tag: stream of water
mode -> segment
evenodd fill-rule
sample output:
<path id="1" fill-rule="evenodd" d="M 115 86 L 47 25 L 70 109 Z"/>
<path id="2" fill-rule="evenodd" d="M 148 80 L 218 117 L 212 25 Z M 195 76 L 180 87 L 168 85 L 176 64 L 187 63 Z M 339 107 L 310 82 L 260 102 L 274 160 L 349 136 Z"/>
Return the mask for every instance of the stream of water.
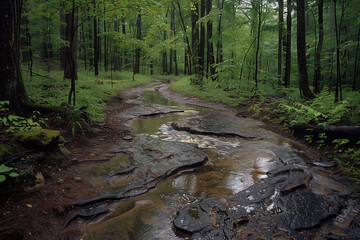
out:
<path id="1" fill-rule="evenodd" d="M 301 156 L 301 151 L 295 148 L 285 139 L 273 133 L 252 125 L 248 127 L 262 135 L 261 140 L 247 140 L 239 138 L 219 137 L 199 135 L 174 130 L 171 126 L 171 122 L 187 117 L 207 113 L 215 110 L 174 103 L 162 98 L 156 91 L 146 90 L 142 97 L 142 102 L 160 104 L 185 111 L 180 113 L 175 113 L 153 117 L 134 119 L 132 125 L 134 129 L 133 135 L 145 134 L 155 138 L 159 138 L 169 141 L 176 141 L 196 143 L 208 156 L 208 161 L 203 167 L 193 170 L 188 170 L 169 179 L 159 185 L 147 194 L 142 196 L 115 203 L 113 212 L 98 223 L 92 224 L 88 227 L 86 239 L 134 239 L 138 240 L 149 239 L 184 239 L 184 237 L 176 235 L 173 229 L 173 220 L 178 210 L 185 205 L 191 203 L 204 196 L 221 200 L 249 187 L 260 179 L 265 178 L 268 171 L 283 165 L 278 156 L 271 150 L 275 148 L 281 149 L 282 153 L 290 156 L 300 152 L 296 156 Z M 298 157 L 297 160 L 300 165 L 303 160 Z M 245 119 L 239 118 L 239 122 Z"/>

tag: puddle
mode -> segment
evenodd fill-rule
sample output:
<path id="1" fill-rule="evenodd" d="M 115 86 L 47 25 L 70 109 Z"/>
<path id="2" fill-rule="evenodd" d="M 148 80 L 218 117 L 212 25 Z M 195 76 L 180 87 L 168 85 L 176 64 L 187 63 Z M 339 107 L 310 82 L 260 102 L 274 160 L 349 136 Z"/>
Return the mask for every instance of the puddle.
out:
<path id="1" fill-rule="evenodd" d="M 116 203 L 116 207 L 113 213 L 99 222 L 88 226 L 86 239 L 117 239 L 120 235 L 122 239 L 184 239 L 174 234 L 173 223 L 177 211 L 201 197 L 208 197 L 220 200 L 232 196 L 254 184 L 260 180 L 267 177 L 267 171 L 284 166 L 280 158 L 290 156 L 297 163 L 303 159 L 289 144 L 286 140 L 272 133 L 262 129 L 258 130 L 253 125 L 246 127 L 247 129 L 256 130 L 262 135 L 262 139 L 254 141 L 237 138 L 208 136 L 192 134 L 184 131 L 176 131 L 171 126 L 172 122 L 191 116 L 206 114 L 210 110 L 175 103 L 160 97 L 156 91 L 146 90 L 140 99 L 144 103 L 159 104 L 186 111 L 179 113 L 174 113 L 148 118 L 138 118 L 133 120 L 132 127 L 134 128 L 133 135 L 144 134 L 167 141 L 176 141 L 196 144 L 205 152 L 209 159 L 206 165 L 199 169 L 189 170 L 167 180 L 145 195 Z M 272 210 L 273 206 L 269 204 L 268 209 Z"/>

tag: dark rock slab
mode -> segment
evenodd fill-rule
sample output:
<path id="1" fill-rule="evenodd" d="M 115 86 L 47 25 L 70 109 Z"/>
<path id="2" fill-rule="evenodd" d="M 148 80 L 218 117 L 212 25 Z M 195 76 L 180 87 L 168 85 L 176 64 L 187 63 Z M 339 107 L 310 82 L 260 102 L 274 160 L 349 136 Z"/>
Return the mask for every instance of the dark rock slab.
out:
<path id="1" fill-rule="evenodd" d="M 172 113 L 183 112 L 182 110 L 179 110 L 165 106 L 156 104 L 149 104 L 145 105 L 137 105 L 133 107 L 129 108 L 124 111 L 120 113 L 119 117 L 127 119 L 132 119 L 138 117 L 146 117 L 159 115 L 164 114 L 168 114 Z"/>
<path id="2" fill-rule="evenodd" d="M 172 127 L 177 130 L 182 131 L 186 131 L 194 134 L 211 135 L 233 137 L 239 137 L 249 139 L 261 138 L 263 136 L 258 131 L 254 130 L 259 124 L 253 119 L 247 119 L 239 118 L 229 113 L 221 112 L 213 112 L 204 115 L 186 118 L 172 123 Z"/>
<path id="3" fill-rule="evenodd" d="M 109 200 L 121 200 L 145 194 L 151 189 L 155 188 L 157 183 L 183 170 L 191 169 L 205 164 L 207 160 L 207 156 L 198 148 L 196 144 L 171 141 L 166 141 L 145 135 L 142 135 L 135 138 L 132 143 L 125 143 L 119 146 L 114 147 L 110 152 L 115 153 L 124 153 L 129 155 L 132 160 L 131 162 L 132 166 L 128 169 L 115 173 L 116 174 L 132 174 L 132 178 L 127 185 L 113 190 L 115 194 L 108 194 L 75 202 L 74 205 L 81 206 Z"/>
<path id="4" fill-rule="evenodd" d="M 93 218 L 101 214 L 107 213 L 109 211 L 109 207 L 108 207 L 104 204 L 91 208 L 85 208 L 80 210 L 80 211 L 72 213 L 70 217 L 67 219 L 63 225 L 63 228 L 67 227 L 68 224 L 76 218 L 79 217 L 89 218 Z"/>
<path id="5" fill-rule="evenodd" d="M 305 153 L 290 147 L 291 146 L 285 145 L 280 145 L 282 146 L 275 147 L 270 150 L 279 158 L 279 159 L 282 163 L 287 164 L 298 164 L 303 162 L 305 160 L 304 159 L 308 158 Z"/>
<path id="6" fill-rule="evenodd" d="M 276 170 L 269 171 L 269 178 L 263 179 L 246 189 L 223 201 L 205 198 L 191 205 L 191 209 L 195 209 L 201 213 L 199 218 L 195 220 L 191 218 L 189 211 L 190 206 L 180 210 L 174 221 L 175 229 L 183 232 L 187 232 L 191 239 L 233 239 L 236 235 L 236 239 L 322 239 L 322 236 L 331 236 L 335 235 L 329 231 L 321 233 L 320 228 L 338 216 L 341 209 L 346 198 L 342 193 L 333 191 L 323 195 L 314 193 L 309 183 L 317 173 L 295 166 L 286 166 Z M 357 236 L 353 239 L 360 239 L 359 231 L 352 229 L 348 224 L 343 227 L 347 229 L 346 236 Z M 351 216 L 351 220 L 355 221 L 357 214 L 355 210 Z M 190 227 L 186 224 L 192 224 L 198 227 Z M 352 210 L 345 210 L 346 214 Z"/>

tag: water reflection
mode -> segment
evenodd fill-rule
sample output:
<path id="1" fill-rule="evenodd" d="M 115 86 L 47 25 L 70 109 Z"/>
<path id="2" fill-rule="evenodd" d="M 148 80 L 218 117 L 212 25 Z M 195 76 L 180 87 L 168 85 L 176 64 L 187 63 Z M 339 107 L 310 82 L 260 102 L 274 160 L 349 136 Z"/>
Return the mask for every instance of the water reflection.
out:
<path id="1" fill-rule="evenodd" d="M 139 239 L 184 239 L 175 235 L 172 229 L 172 222 L 177 211 L 185 205 L 194 202 L 197 198 L 204 196 L 219 199 L 230 196 L 249 187 L 261 179 L 266 177 L 268 171 L 283 165 L 271 149 L 277 146 L 287 146 L 286 141 L 273 133 L 262 130 L 265 140 L 251 141 L 235 138 L 193 135 L 186 132 L 176 131 L 170 126 L 172 122 L 191 115 L 202 114 L 205 110 L 187 107 L 190 111 L 151 118 L 137 119 L 133 121 L 134 134 L 147 134 L 156 136 L 169 141 L 175 141 L 195 143 L 206 152 L 209 162 L 202 168 L 171 178 L 146 195 L 117 203 L 116 210 L 109 216 L 98 223 L 91 225 L 88 229 L 86 239 Z M 177 104 L 162 99 L 153 91 L 145 91 L 142 102 L 147 103 L 154 103 L 172 106 Z M 287 147 L 281 148 L 288 152 Z"/>

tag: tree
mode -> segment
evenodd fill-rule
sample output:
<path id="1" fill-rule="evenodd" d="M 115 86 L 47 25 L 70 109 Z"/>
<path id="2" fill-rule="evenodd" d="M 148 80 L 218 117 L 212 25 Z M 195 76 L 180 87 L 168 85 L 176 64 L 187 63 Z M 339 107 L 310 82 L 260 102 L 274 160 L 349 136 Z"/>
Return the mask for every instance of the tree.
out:
<path id="1" fill-rule="evenodd" d="M 291 35 L 292 19 L 291 15 L 292 9 L 292 4 L 291 0 L 287 0 L 287 21 L 286 38 L 286 44 L 285 48 L 286 52 L 285 59 L 285 68 L 284 81 L 284 85 L 285 87 L 289 87 L 290 83 L 291 63 Z"/>
<path id="2" fill-rule="evenodd" d="M 192 33 L 191 32 L 192 40 L 192 53 L 191 57 L 192 61 L 193 71 L 195 73 L 195 77 L 191 77 L 191 84 L 196 85 L 201 85 L 202 83 L 202 78 L 201 69 L 199 66 L 199 57 L 200 59 L 199 50 L 199 27 L 198 23 L 199 17 L 199 7 L 198 0 L 194 0 L 190 2 L 191 8 L 191 13 Z"/>
<path id="3" fill-rule="evenodd" d="M 305 4 L 303 0 L 297 0 L 297 54 L 298 64 L 299 80 L 299 84 L 300 96 L 307 99 L 311 99 L 315 97 L 314 96 L 309 87 L 308 80 L 307 64 L 306 57 L 306 43 L 305 34 L 306 36 L 305 27 Z"/>
<path id="4" fill-rule="evenodd" d="M 262 14 L 262 0 L 260 0 L 258 4 L 258 21 L 257 38 L 257 45 L 255 59 L 255 74 L 254 78 L 255 82 L 255 86 L 256 90 L 258 86 L 258 65 L 259 59 L 258 61 L 259 56 L 260 42 L 261 24 L 262 18 L 261 20 Z"/>
<path id="5" fill-rule="evenodd" d="M 314 84 L 314 90 L 315 94 L 320 93 L 319 84 L 321 81 L 321 53 L 323 45 L 324 32 L 323 23 L 323 8 L 324 0 L 318 0 L 318 19 L 319 37 L 318 42 L 316 48 L 315 46 L 316 51 L 315 53 L 315 57 Z"/>
<path id="6" fill-rule="evenodd" d="M 137 46 L 135 50 L 135 60 L 134 64 L 133 73 L 134 75 L 140 73 L 140 47 Z M 141 12 L 139 9 L 136 25 L 136 38 L 137 40 L 141 40 Z"/>
<path id="7" fill-rule="evenodd" d="M 215 75 L 216 69 L 214 65 L 215 64 L 214 51 L 213 43 L 211 40 L 213 33 L 213 22 L 210 18 L 207 23 L 207 59 L 206 76 L 208 76 L 208 72 L 210 67 L 210 72 L 211 78 L 213 81 L 216 80 L 216 76 Z M 212 9 L 212 0 L 207 0 L 206 3 L 206 12 L 207 16 L 209 16 Z"/>
<path id="8" fill-rule="evenodd" d="M 284 21 L 283 17 L 284 5 L 284 1 L 282 0 L 278 0 L 279 8 L 279 12 L 278 35 L 278 85 L 281 85 L 282 73 L 282 64 L 283 44 L 283 27 Z"/>
<path id="9" fill-rule="evenodd" d="M 94 40 L 93 44 L 94 52 L 94 64 L 95 76 L 98 76 L 99 74 L 99 44 L 98 29 L 97 22 L 98 22 L 96 14 L 96 2 L 97 1 L 93 0 L 93 9 L 94 13 L 93 22 L 93 32 Z"/>
<path id="10" fill-rule="evenodd" d="M 12 109 L 19 112 L 23 111 L 26 104 L 26 94 L 23 82 L 19 59 L 20 55 L 20 25 L 22 1 L 20 0 L 3 0 L 0 5 L 0 73 L 1 77 L 0 100 L 8 100 Z"/>

